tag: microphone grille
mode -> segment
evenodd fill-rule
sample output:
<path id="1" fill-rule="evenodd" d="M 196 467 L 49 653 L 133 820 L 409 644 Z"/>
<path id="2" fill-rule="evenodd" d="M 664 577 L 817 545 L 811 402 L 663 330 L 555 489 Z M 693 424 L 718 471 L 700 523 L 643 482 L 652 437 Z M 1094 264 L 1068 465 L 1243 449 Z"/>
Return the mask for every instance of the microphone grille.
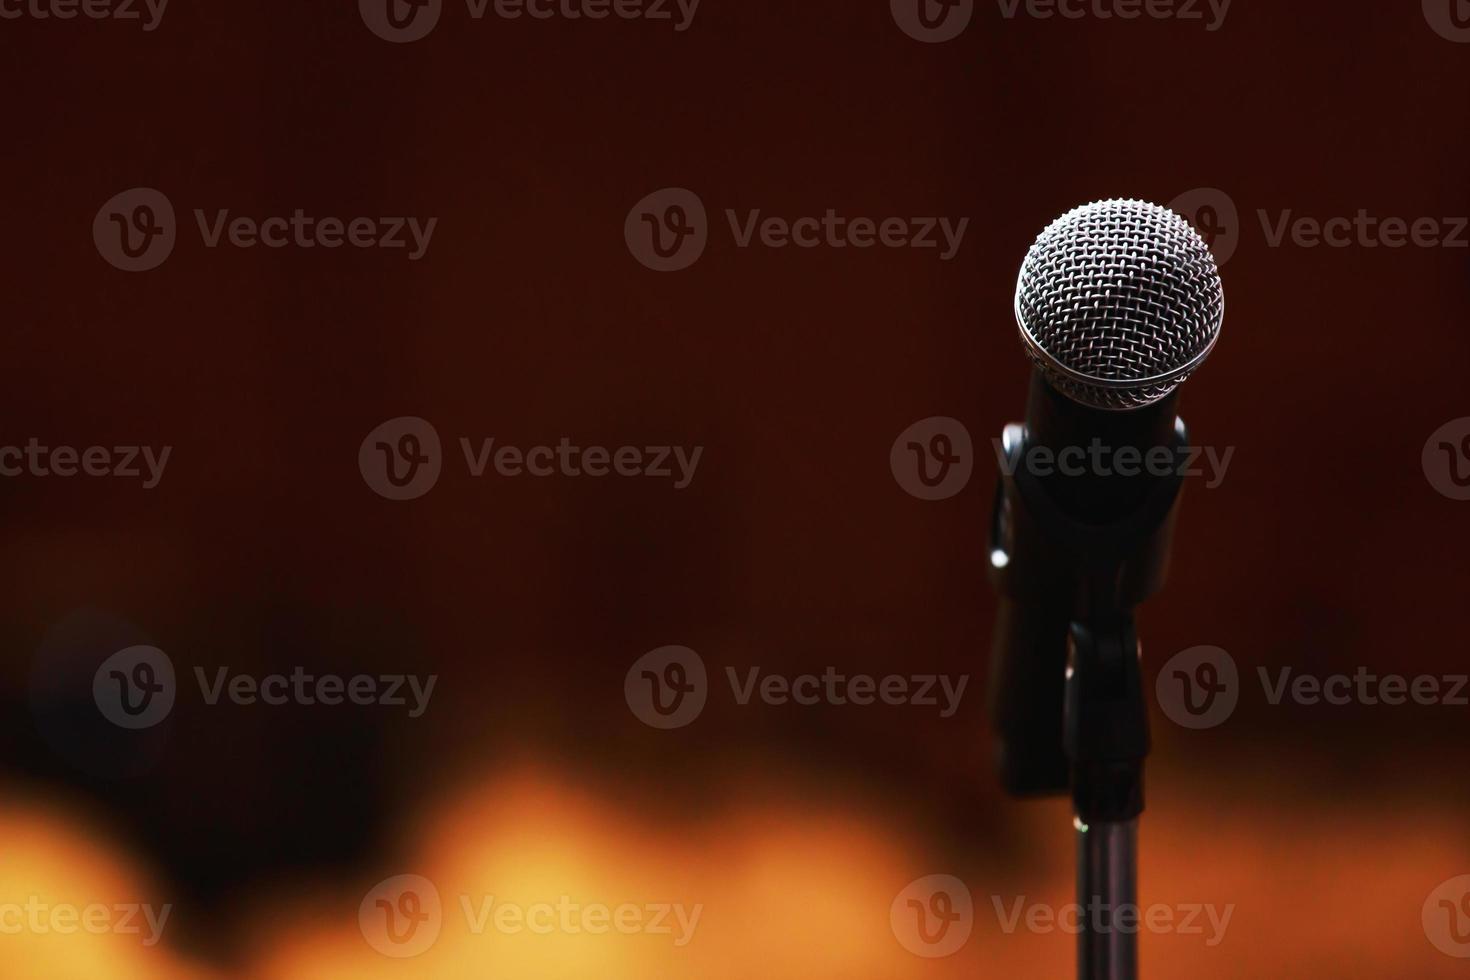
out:
<path id="1" fill-rule="evenodd" d="M 1059 218 L 1044 230 L 1030 249 L 1019 274 L 1015 304 L 1019 331 L 1028 353 L 1054 387 L 1078 403 L 1102 409 L 1125 410 L 1143 407 L 1169 395 L 1203 362 L 1215 344 L 1223 322 L 1224 300 L 1221 279 L 1210 249 L 1188 221 L 1167 208 L 1137 200 L 1107 200 L 1078 207 Z"/>

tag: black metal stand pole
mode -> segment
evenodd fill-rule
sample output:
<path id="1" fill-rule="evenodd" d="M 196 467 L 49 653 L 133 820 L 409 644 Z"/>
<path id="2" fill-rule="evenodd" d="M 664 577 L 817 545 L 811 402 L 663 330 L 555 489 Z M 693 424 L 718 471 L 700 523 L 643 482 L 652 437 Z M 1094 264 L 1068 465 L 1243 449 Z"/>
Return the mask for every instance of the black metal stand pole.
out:
<path id="1" fill-rule="evenodd" d="M 1001 440 L 1003 464 L 992 517 L 990 576 L 1001 596 L 992 655 L 991 712 L 999 739 L 1002 782 L 1011 795 L 1027 797 L 1072 793 L 1077 831 L 1079 924 L 1078 971 L 1082 980 L 1134 980 L 1137 976 L 1136 825 L 1143 808 L 1143 764 L 1149 749 L 1147 715 L 1132 610 L 1163 586 L 1188 444 L 1187 430 L 1174 413 L 1172 397 L 1142 410 L 1110 416 L 1100 434 L 1096 414 L 1081 412 L 1038 377 L 1033 380 L 1026 425 L 1007 425 Z M 1167 445 L 1181 464 L 1167 474 L 1069 476 L 1035 471 L 1026 465 L 1028 448 L 1047 449 L 1055 459 L 1067 448 L 1096 442 L 1143 452 Z"/>
<path id="2" fill-rule="evenodd" d="M 1143 808 L 1143 766 L 1150 744 L 1137 641 L 1131 614 L 1122 612 L 1110 623 L 1089 627 L 1074 623 L 1070 632 L 1066 682 L 1065 743 L 1072 770 L 1072 793 L 1077 834 L 1078 974 L 1081 980 L 1136 980 L 1139 916 L 1137 902 L 1137 822 Z"/>
<path id="3" fill-rule="evenodd" d="M 1137 871 L 1137 820 L 1088 824 L 1076 819 L 1078 859 L 1077 879 L 1080 931 L 1078 951 L 1079 976 L 1088 980 L 1132 980 L 1137 977 L 1137 952 L 1136 931 L 1100 931 L 1093 925 L 1091 901 L 1100 910 L 1116 910 L 1137 905 L 1136 875 Z"/>

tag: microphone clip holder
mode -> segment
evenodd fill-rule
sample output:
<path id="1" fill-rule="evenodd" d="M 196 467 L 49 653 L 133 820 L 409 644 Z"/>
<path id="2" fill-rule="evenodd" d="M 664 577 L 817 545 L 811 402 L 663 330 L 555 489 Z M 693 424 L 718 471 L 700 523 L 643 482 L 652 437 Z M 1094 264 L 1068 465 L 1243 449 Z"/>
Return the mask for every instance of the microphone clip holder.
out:
<path id="1" fill-rule="evenodd" d="M 1137 822 L 1144 806 L 1144 763 L 1151 746 L 1134 607 L 1162 588 L 1184 468 L 1119 486 L 1095 480 L 1070 486 L 1038 477 L 1025 466 L 1029 435 L 1023 426 L 1010 425 L 1002 438 L 1003 467 L 991 527 L 991 577 L 1002 598 L 993 659 L 991 705 L 1000 740 L 1002 781 L 1014 795 L 1072 794 L 1077 845 L 1078 975 L 1085 980 L 1134 980 L 1137 975 Z M 1184 459 L 1188 433 L 1169 405 L 1160 421 L 1175 458 Z"/>
<path id="2" fill-rule="evenodd" d="M 1151 745 L 1137 639 L 1132 616 L 1126 614 L 1104 628 L 1071 623 L 1065 687 L 1064 744 L 1071 767 L 1071 794 L 1077 819 L 1085 824 L 1134 820 L 1141 814 L 1144 805 L 1143 766 Z"/>
<path id="3" fill-rule="evenodd" d="M 1064 485 L 1071 477 L 1038 478 L 1025 464 L 1029 441 L 1025 427 L 1008 425 L 1000 442 L 1003 464 L 991 522 L 989 576 L 1001 598 L 993 647 L 990 704 L 999 740 L 1002 783 L 1013 796 L 1049 796 L 1067 792 L 1072 782 L 1072 754 L 1065 743 L 1067 721 L 1062 712 L 1071 697 L 1066 688 L 1069 652 L 1077 647 L 1078 631 L 1104 645 L 1128 642 L 1137 649 L 1132 609 L 1163 587 L 1183 474 L 1182 464 L 1167 475 L 1135 480 L 1121 491 L 1105 485 L 1108 478 L 1089 478 L 1080 488 Z M 1112 494 L 1106 519 L 1096 519 L 1060 502 L 1064 492 L 1085 504 L 1095 496 Z M 1173 458 L 1187 458 L 1187 432 L 1182 421 L 1170 415 Z"/>

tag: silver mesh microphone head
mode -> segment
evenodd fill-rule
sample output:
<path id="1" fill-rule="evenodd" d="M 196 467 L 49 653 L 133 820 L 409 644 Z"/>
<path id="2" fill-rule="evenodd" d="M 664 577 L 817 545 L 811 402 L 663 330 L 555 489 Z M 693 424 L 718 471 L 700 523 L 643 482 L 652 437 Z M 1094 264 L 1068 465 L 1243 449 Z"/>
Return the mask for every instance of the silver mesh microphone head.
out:
<path id="1" fill-rule="evenodd" d="M 1167 396 L 1204 362 L 1218 338 L 1223 320 L 1224 300 L 1220 275 L 1208 246 L 1186 220 L 1167 208 L 1135 200 L 1110 200 L 1085 205 L 1063 215 L 1044 230 L 1028 252 L 1018 278 L 1015 308 L 1020 334 L 1030 357 L 1056 389 L 1081 404 L 1110 410 L 1142 408 Z"/>

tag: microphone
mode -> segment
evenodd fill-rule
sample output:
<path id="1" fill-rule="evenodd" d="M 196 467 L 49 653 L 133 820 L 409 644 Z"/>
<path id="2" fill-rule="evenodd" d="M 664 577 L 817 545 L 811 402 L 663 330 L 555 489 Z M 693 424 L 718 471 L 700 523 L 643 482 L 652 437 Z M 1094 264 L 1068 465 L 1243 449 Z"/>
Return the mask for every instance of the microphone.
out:
<path id="1" fill-rule="evenodd" d="M 1144 711 L 1114 712 L 1067 704 L 1069 663 L 1079 643 L 1111 653 L 1120 686 L 1133 688 L 1138 668 L 1131 610 L 1163 585 L 1187 452 L 1187 431 L 1176 415 L 1177 390 L 1204 362 L 1218 341 L 1224 314 L 1223 287 L 1211 250 L 1187 220 L 1166 208 L 1138 200 L 1106 200 L 1075 208 L 1049 225 L 1030 248 L 1019 273 L 1014 306 L 1019 335 L 1033 368 L 1024 424 L 1006 426 L 999 451 L 1002 471 L 991 522 L 990 576 L 1001 597 L 992 650 L 991 715 L 999 740 L 1002 785 L 1015 796 L 1046 795 L 1073 789 L 1080 813 L 1141 811 L 1141 760 L 1149 745 Z M 1137 757 L 1137 778 L 1119 780 L 1118 765 Z"/>

